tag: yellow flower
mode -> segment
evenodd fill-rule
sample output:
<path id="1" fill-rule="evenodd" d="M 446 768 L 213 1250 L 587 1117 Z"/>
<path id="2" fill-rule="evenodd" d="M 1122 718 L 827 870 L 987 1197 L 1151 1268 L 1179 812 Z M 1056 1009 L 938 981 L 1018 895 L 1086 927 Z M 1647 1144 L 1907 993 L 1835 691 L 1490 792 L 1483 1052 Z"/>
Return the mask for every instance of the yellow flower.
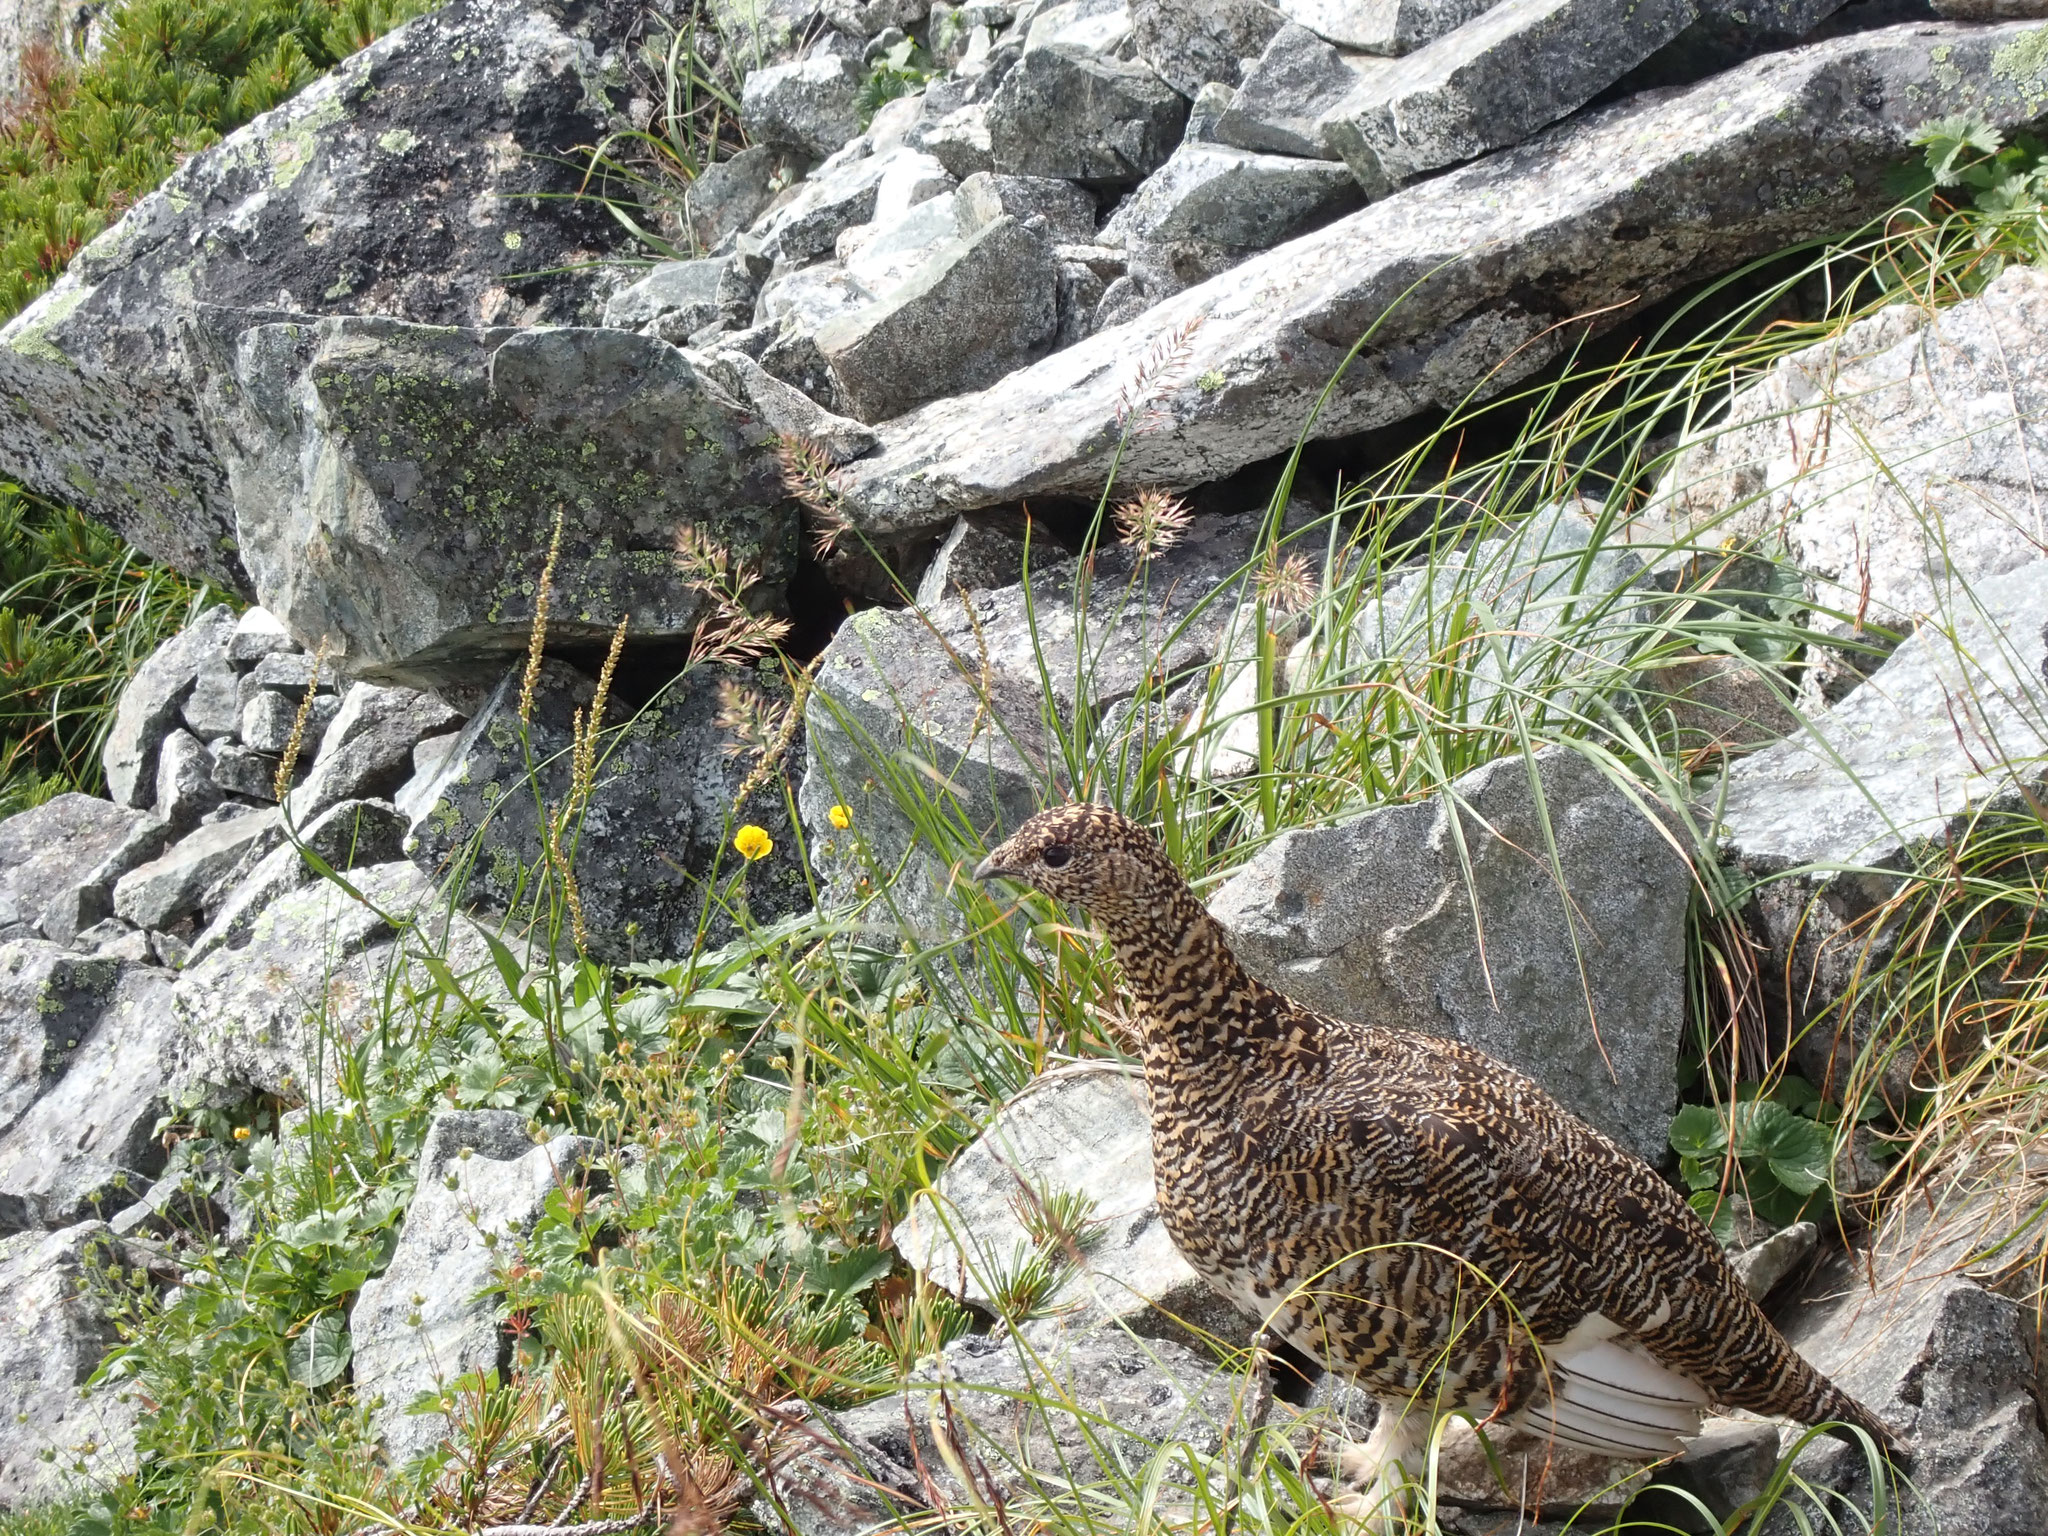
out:
<path id="1" fill-rule="evenodd" d="M 251 1132 L 250 1128 L 246 1126 L 240 1126 L 233 1129 L 233 1138 L 237 1141 L 244 1141 L 250 1138 Z"/>
<path id="2" fill-rule="evenodd" d="M 835 829 L 845 830 L 850 827 L 852 818 L 850 808 L 842 803 L 831 806 L 828 812 L 828 820 Z"/>
<path id="3" fill-rule="evenodd" d="M 773 842 L 766 830 L 757 825 L 747 824 L 740 828 L 734 839 L 734 846 L 739 853 L 750 862 L 757 861 L 768 856 L 773 850 Z"/>

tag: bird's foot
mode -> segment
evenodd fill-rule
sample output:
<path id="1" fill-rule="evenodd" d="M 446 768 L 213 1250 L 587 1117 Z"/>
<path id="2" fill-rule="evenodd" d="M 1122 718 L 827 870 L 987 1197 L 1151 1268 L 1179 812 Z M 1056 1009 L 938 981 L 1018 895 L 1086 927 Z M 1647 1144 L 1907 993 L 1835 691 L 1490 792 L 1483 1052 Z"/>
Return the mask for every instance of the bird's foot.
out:
<path id="1" fill-rule="evenodd" d="M 1423 1528 L 1418 1518 L 1425 1495 L 1413 1479 L 1420 1473 L 1427 1440 L 1427 1422 L 1423 1415 L 1399 1405 L 1382 1404 L 1378 1422 L 1365 1441 L 1346 1445 L 1338 1452 L 1336 1485 L 1328 1502 L 1345 1524 L 1365 1536 L 1406 1536 Z"/>

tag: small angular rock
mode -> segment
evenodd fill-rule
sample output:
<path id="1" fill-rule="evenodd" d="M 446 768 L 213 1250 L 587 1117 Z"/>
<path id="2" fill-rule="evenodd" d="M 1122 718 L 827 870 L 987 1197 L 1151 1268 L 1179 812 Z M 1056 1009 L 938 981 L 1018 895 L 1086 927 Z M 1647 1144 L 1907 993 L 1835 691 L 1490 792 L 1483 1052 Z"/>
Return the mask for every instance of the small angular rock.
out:
<path id="1" fill-rule="evenodd" d="M 277 757 L 237 743 L 228 742 L 215 750 L 212 780 L 221 790 L 255 800 L 275 803 L 275 775 L 280 762 Z"/>
<path id="2" fill-rule="evenodd" d="M 202 664 L 192 690 L 183 703 L 182 716 L 186 728 L 201 741 L 209 743 L 234 734 L 239 719 L 239 676 L 228 654 L 208 656 Z M 237 636 L 230 636 L 230 647 Z"/>
<path id="3" fill-rule="evenodd" d="M 1138 182 L 1164 163 L 1183 134 L 1188 103 L 1144 63 L 1102 58 L 1062 45 L 1028 51 L 1006 77 L 987 108 L 987 128 L 995 170 L 1106 185 Z"/>
<path id="4" fill-rule="evenodd" d="M 158 648 L 142 665 L 121 692 L 102 752 L 102 760 L 111 798 L 118 804 L 146 810 L 154 792 L 157 756 L 163 738 L 178 722 L 180 709 L 208 659 L 223 654 L 235 621 L 223 606 L 202 613 L 191 625 Z"/>
<path id="5" fill-rule="evenodd" d="M 167 736 L 160 751 L 154 812 L 166 822 L 175 838 L 196 827 L 201 817 L 220 802 L 220 790 L 213 780 L 214 760 L 212 753 L 190 732 L 178 729 Z"/>
<path id="6" fill-rule="evenodd" d="M 325 729 L 309 773 L 291 793 L 288 807 L 294 824 L 304 826 L 332 807 L 349 800 L 389 799 L 410 774 L 412 750 L 419 741 L 459 723 L 461 717 L 433 693 L 357 682 L 350 687 L 332 721 Z"/>
<path id="7" fill-rule="evenodd" d="M 746 78 L 741 101 L 741 121 L 754 143 L 786 146 L 816 157 L 829 156 L 861 131 L 856 101 L 861 75 L 857 61 L 823 52 L 799 61 L 754 70 Z"/>
<path id="8" fill-rule="evenodd" d="M 711 250 L 737 231 L 747 228 L 766 210 L 776 194 L 775 180 L 785 157 L 771 146 L 759 143 L 709 167 L 690 184 L 686 217 L 700 249 Z"/>
<path id="9" fill-rule="evenodd" d="M 227 644 L 227 659 L 231 662 L 244 665 L 254 663 L 275 652 L 296 649 L 294 643 L 281 621 L 260 606 L 252 606 L 241 615 Z"/>
<path id="10" fill-rule="evenodd" d="M 69 792 L 0 821 L 0 925 L 40 922 L 46 935 L 64 944 L 78 928 L 109 914 L 110 908 L 101 911 L 116 875 L 98 875 L 98 866 L 121 849 L 143 828 L 158 840 L 147 856 L 152 857 L 161 849 L 162 825 L 151 815 L 76 792 Z M 94 909 L 80 923 L 80 893 L 87 893 L 85 905 Z M 72 913 L 67 921 L 52 917 L 69 902 Z"/>
<path id="11" fill-rule="evenodd" d="M 1182 95 L 1192 99 L 1211 81 L 1234 87 L 1239 83 L 1242 60 L 1256 56 L 1285 19 L 1280 9 L 1261 0 L 1133 0 L 1129 7 L 1130 25 L 1140 55 Z"/>
<path id="12" fill-rule="evenodd" d="M 661 263 L 607 301 L 603 323 L 623 329 L 643 331 L 679 345 L 692 333 L 720 319 L 719 282 L 727 264 L 723 257 Z"/>
<path id="13" fill-rule="evenodd" d="M 1056 276 L 1048 239 L 1005 215 L 962 240 L 946 241 L 882 302 L 829 323 L 818 332 L 817 345 L 855 416 L 869 423 L 891 417 L 935 396 L 960 392 L 991 383 L 1043 350 L 1056 324 Z"/>
<path id="14" fill-rule="evenodd" d="M 1363 201 L 1355 181 L 1341 164 L 1259 153 L 1223 145 L 1186 143 L 1125 201 L 1102 231 L 1106 244 L 1197 242 L 1239 250 L 1267 249 L 1348 213 Z"/>
<path id="15" fill-rule="evenodd" d="M 1490 10 L 1500 0 L 1273 0 L 1285 17 L 1331 42 L 1381 55 L 1407 54 L 1439 38 Z"/>
<path id="16" fill-rule="evenodd" d="M 242 708 L 239 733 L 243 745 L 252 751 L 276 757 L 285 750 L 298 716 L 298 703 L 285 694 L 265 689 L 252 693 Z"/>
<path id="17" fill-rule="evenodd" d="M 171 847 L 161 858 L 123 875 L 114 887 L 114 911 L 122 920 L 142 929 L 161 929 L 188 918 L 198 918 L 217 887 L 255 848 L 264 851 L 283 835 L 277 811 L 271 810 L 201 827 Z"/>
<path id="18" fill-rule="evenodd" d="M 1276 32 L 1216 121 L 1215 140 L 1249 150 L 1314 158 L 1338 158 L 1323 142 L 1321 121 L 1378 73 L 1391 67 L 1384 59 L 1369 54 L 1344 52 L 1302 26 L 1290 23 Z"/>

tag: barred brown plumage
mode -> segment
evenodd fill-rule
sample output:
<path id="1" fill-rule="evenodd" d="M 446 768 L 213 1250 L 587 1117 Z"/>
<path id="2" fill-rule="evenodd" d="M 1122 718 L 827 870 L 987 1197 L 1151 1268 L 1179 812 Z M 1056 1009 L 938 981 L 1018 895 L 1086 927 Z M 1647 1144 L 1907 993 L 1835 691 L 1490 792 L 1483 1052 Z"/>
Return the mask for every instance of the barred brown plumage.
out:
<path id="1" fill-rule="evenodd" d="M 1248 975 L 1187 883 L 1144 828 L 1101 806 L 1073 805 L 1037 814 L 975 871 L 979 878 L 1009 877 L 1084 908 L 1111 941 L 1138 1008 L 1161 1214 L 1179 1250 L 1208 1283 L 1324 1365 L 1350 1376 L 1383 1403 L 1368 1455 L 1383 1463 L 1412 1452 L 1436 1417 L 1452 1410 L 1526 1430 L 1565 1446 L 1647 1461 L 1676 1452 L 1710 1402 L 1800 1421 L 1859 1427 L 1896 1459 L 1900 1451 L 1884 1424 L 1799 1358 L 1744 1289 L 1712 1235 L 1671 1185 L 1519 1073 L 1456 1041 L 1326 1016 L 1298 1004 Z"/>

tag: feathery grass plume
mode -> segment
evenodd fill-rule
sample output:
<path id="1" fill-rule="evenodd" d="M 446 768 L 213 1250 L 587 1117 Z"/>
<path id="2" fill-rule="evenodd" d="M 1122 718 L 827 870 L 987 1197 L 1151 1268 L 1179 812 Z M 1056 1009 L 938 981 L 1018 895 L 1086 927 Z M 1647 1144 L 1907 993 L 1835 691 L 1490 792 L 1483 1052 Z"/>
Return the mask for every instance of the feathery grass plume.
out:
<path id="1" fill-rule="evenodd" d="M 721 679 L 717 687 L 718 707 L 714 723 L 730 738 L 721 749 L 724 755 L 737 758 L 751 754 L 758 758 L 772 750 L 775 741 L 782 732 L 788 709 L 768 699 L 757 690 L 729 679 Z"/>
<path id="2" fill-rule="evenodd" d="M 1180 542 L 1191 522 L 1192 514 L 1185 501 L 1159 488 L 1146 488 L 1115 508 L 1114 520 L 1122 543 L 1133 550 L 1141 561 L 1165 552 Z"/>
<path id="3" fill-rule="evenodd" d="M 1192 340 L 1207 315 L 1198 313 L 1179 326 L 1159 336 L 1119 394 L 1115 417 L 1119 430 L 1138 429 L 1158 418 L 1158 407 L 1177 384 L 1192 358 Z"/>
<path id="4" fill-rule="evenodd" d="M 554 519 L 550 542 L 537 593 L 530 635 L 527 663 L 522 681 L 518 718 L 522 725 L 530 724 L 536 688 L 544 652 L 552 588 L 559 553 L 564 515 L 563 509 L 559 504 Z"/>
<path id="5" fill-rule="evenodd" d="M 784 432 L 778 436 L 777 450 L 785 492 L 812 514 L 812 557 L 823 560 L 835 552 L 839 539 L 851 529 L 841 509 L 841 496 L 829 457 L 820 446 L 796 434 Z"/>
<path id="6" fill-rule="evenodd" d="M 1307 556 L 1297 552 L 1281 558 L 1270 547 L 1254 578 L 1255 590 L 1259 600 L 1282 612 L 1291 614 L 1306 611 L 1318 594 L 1318 583 Z"/>
<path id="7" fill-rule="evenodd" d="M 791 698 L 786 705 L 778 706 L 773 735 L 765 740 L 753 766 L 734 794 L 733 805 L 741 806 L 772 777 L 776 769 L 786 757 L 801 726 L 812 678 L 810 670 L 796 670 L 793 677 Z"/>
<path id="8" fill-rule="evenodd" d="M 285 804 L 302 750 L 305 732 L 327 654 L 328 640 L 323 636 L 315 649 L 311 676 L 298 708 L 273 780 L 273 796 L 280 805 Z"/>
<path id="9" fill-rule="evenodd" d="M 790 632 L 789 621 L 753 612 L 745 603 L 745 594 L 760 581 L 752 567 L 734 558 L 729 550 L 694 525 L 684 524 L 678 529 L 675 544 L 677 562 L 686 585 L 706 599 L 712 611 L 693 632 L 689 656 L 690 666 L 713 662 L 748 665 L 773 651 Z"/>

